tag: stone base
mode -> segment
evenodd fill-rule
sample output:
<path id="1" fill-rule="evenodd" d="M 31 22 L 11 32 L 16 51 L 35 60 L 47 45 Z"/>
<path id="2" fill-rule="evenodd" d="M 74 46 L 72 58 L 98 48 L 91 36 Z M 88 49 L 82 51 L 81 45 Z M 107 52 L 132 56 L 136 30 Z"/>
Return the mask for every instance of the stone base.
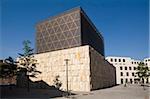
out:
<path id="1" fill-rule="evenodd" d="M 62 84 L 61 89 L 66 90 L 66 64 L 67 66 L 65 59 L 68 59 L 68 86 L 69 90 L 76 91 L 90 91 L 93 89 L 95 89 L 107 87 L 115 85 L 115 68 L 105 60 L 103 59 L 105 58 L 92 48 L 90 46 L 86 45 L 87 46 L 83 46 L 77 47 L 61 50 L 50 52 L 38 54 L 35 54 L 35 59 L 36 59 L 38 64 L 37 69 L 38 70 L 42 72 L 41 74 L 37 75 L 37 78 L 31 78 L 32 82 L 33 81 L 43 80 L 46 83 L 51 86 L 54 85 L 54 80 L 55 80 L 57 75 L 59 75 L 59 80 Z"/>

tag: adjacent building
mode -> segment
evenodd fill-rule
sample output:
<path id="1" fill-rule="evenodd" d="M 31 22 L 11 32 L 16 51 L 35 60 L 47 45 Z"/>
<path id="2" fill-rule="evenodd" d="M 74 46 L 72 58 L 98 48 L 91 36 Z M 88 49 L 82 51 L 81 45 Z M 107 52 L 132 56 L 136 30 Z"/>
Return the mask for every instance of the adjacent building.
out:
<path id="1" fill-rule="evenodd" d="M 148 66 L 150 67 L 150 58 L 145 58 L 143 62 Z"/>
<path id="2" fill-rule="evenodd" d="M 68 84 L 69 90 L 78 91 L 88 91 L 96 89 L 108 87 L 113 86 L 116 84 L 116 70 L 114 66 L 107 61 L 105 60 L 104 47 L 104 39 L 100 33 L 93 24 L 85 13 L 82 8 L 78 7 L 80 8 L 75 8 L 64 12 L 64 13 L 58 15 L 47 19 L 44 21 L 38 23 L 36 27 L 36 54 L 34 55 L 37 60 L 38 64 L 37 69 L 42 72 L 37 78 L 31 80 L 34 80 L 32 81 L 42 80 L 48 84 L 49 85 L 53 85 L 55 77 L 59 75 L 59 79 L 62 83 L 62 89 L 66 90 L 67 86 L 66 83 L 67 79 L 66 76 L 67 76 L 66 72 L 68 72 Z M 68 60 L 67 62 L 65 61 Z"/>
<path id="3" fill-rule="evenodd" d="M 116 78 L 117 84 L 123 84 L 127 83 L 134 84 L 138 83 L 139 81 L 138 77 L 136 73 L 137 71 L 136 69 L 138 65 L 140 62 L 144 62 L 146 65 L 150 67 L 150 58 L 147 58 L 143 60 L 145 61 L 137 60 L 133 59 L 129 57 L 123 57 L 109 56 L 110 57 L 106 57 L 106 61 L 107 60 L 116 67 Z M 147 79 L 146 83 L 147 81 L 147 83 L 150 82 L 150 79 Z"/>

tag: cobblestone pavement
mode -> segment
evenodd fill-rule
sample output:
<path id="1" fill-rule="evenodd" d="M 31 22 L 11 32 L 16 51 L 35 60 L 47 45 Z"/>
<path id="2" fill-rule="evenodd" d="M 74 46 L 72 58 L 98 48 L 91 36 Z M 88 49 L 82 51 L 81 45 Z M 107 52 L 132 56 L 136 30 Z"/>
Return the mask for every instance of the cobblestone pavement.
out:
<path id="1" fill-rule="evenodd" d="M 70 98 L 75 99 L 150 99 L 150 87 L 146 87 L 146 90 L 144 90 L 142 86 L 138 85 L 129 85 L 126 87 L 122 86 L 124 85 L 118 85 L 120 86 L 116 86 L 111 88 L 102 89 L 89 92 L 85 93 L 87 92 L 84 93 L 84 92 L 79 93 L 81 92 L 74 92 L 78 94 L 77 95 L 71 96 L 70 97 Z M 59 99 L 65 99 L 65 97 L 61 97 L 63 98 L 56 98 Z"/>

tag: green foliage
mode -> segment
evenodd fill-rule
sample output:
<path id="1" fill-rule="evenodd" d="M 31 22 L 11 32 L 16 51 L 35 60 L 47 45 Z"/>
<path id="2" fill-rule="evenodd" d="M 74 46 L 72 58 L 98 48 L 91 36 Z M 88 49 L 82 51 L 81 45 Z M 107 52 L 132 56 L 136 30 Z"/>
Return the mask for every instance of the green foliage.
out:
<path id="1" fill-rule="evenodd" d="M 136 73 L 140 79 L 146 79 L 150 77 L 150 70 L 148 66 L 143 63 L 140 63 L 137 68 L 137 73 Z"/>
<path id="2" fill-rule="evenodd" d="M 33 50 L 30 46 L 31 42 L 28 40 L 25 41 L 23 41 L 23 47 L 24 45 L 23 49 L 24 53 L 22 54 L 19 53 L 20 57 L 19 58 L 19 62 L 18 63 L 20 67 L 20 70 L 25 69 L 26 71 L 25 70 L 26 74 L 27 78 L 28 76 L 28 82 L 27 80 L 28 84 L 28 87 L 27 85 L 28 91 L 29 93 L 29 77 L 36 77 L 37 73 L 38 74 L 42 72 L 36 70 L 37 61 L 38 60 L 34 59 Z"/>
<path id="3" fill-rule="evenodd" d="M 10 58 L 6 58 L 4 63 L 2 62 L 0 62 L 0 78 L 7 78 L 15 76 L 17 73 L 17 64 L 16 66 L 15 62 L 12 57 L 8 57 Z"/>
<path id="4" fill-rule="evenodd" d="M 24 48 L 23 49 L 24 53 L 22 54 L 19 53 L 20 57 L 19 58 L 19 66 L 20 64 L 21 68 L 25 68 L 27 72 L 27 76 L 32 77 L 36 77 L 37 74 L 42 72 L 36 70 L 37 61 L 38 60 L 34 59 L 33 52 L 33 50 L 30 46 L 31 42 L 27 40 L 25 41 L 23 41 Z"/>
<path id="5" fill-rule="evenodd" d="M 55 87 L 59 89 L 62 85 L 62 83 L 59 79 L 60 76 L 58 74 L 53 81 L 54 81 L 54 83 Z"/>
<path id="6" fill-rule="evenodd" d="M 23 44 L 24 48 L 23 49 L 24 53 L 22 54 L 19 53 L 19 54 L 21 57 L 25 57 L 33 55 L 33 50 L 30 46 L 31 42 L 29 40 L 25 40 L 24 42 L 23 40 Z"/>
<path id="7" fill-rule="evenodd" d="M 14 66 L 15 62 L 13 58 L 9 56 L 9 57 L 5 59 L 5 62 L 11 64 L 13 64 Z"/>

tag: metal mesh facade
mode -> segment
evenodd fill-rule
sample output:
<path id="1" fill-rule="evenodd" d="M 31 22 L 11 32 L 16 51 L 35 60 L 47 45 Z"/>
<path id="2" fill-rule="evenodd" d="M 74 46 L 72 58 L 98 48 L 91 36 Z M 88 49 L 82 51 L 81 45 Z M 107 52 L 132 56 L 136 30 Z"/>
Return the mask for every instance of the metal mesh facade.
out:
<path id="1" fill-rule="evenodd" d="M 36 39 L 37 43 L 36 46 L 37 53 L 41 53 L 44 52 L 57 50 L 61 49 L 74 47 L 76 46 L 80 46 L 81 44 L 80 24 L 80 14 L 79 10 L 75 10 L 73 11 L 68 13 L 68 12 L 65 13 L 60 15 L 47 20 L 38 24 L 37 27 L 37 35 Z"/>
<path id="2" fill-rule="evenodd" d="M 98 32 L 94 26 L 81 8 L 76 8 L 71 10 L 70 10 L 56 16 L 50 18 L 44 21 L 37 24 L 36 31 L 37 29 L 36 38 L 36 53 L 40 53 L 52 51 L 68 48 L 80 46 L 85 45 L 89 45 L 91 46 L 103 55 L 104 55 L 104 47 L 103 40 L 102 36 L 98 36 L 101 34 L 96 32 Z"/>
<path id="3" fill-rule="evenodd" d="M 104 45 L 103 38 L 100 33 L 96 29 L 90 20 L 82 10 L 81 17 L 81 28 L 82 26 L 81 30 L 82 36 L 81 34 L 82 45 L 89 45 L 99 52 L 100 54 L 104 56 Z"/>

